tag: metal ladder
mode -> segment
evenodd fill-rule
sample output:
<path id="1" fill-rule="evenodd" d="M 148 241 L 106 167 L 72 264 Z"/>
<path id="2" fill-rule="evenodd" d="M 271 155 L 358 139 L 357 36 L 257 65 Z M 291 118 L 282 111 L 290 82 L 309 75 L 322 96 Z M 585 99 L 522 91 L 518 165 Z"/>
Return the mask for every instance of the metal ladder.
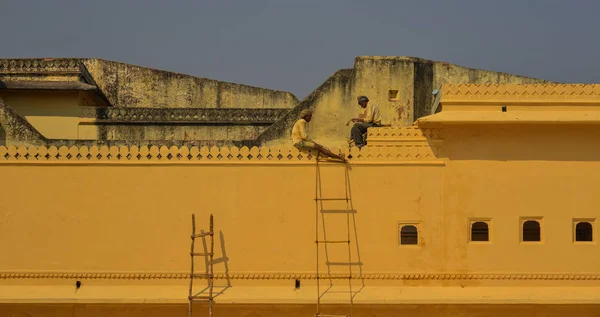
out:
<path id="1" fill-rule="evenodd" d="M 316 210 L 316 224 L 315 231 L 316 257 L 317 299 L 317 308 L 316 317 L 348 317 L 352 316 L 355 292 L 353 294 L 352 285 L 352 267 L 359 265 L 359 277 L 363 283 L 361 288 L 365 286 L 362 277 L 362 265 L 357 245 L 357 261 L 352 263 L 351 244 L 351 219 L 354 226 L 354 232 L 356 236 L 356 229 L 355 218 L 356 210 L 353 209 L 351 197 L 348 166 L 344 163 L 345 191 L 345 197 L 323 197 L 320 161 L 330 161 L 316 157 L 316 192 L 315 196 Z M 344 315 L 330 315 L 321 313 L 323 296 L 327 294 L 333 287 L 333 279 L 348 279 L 349 309 L 349 313 Z M 342 240 L 328 240 L 325 219 L 326 214 L 335 217 L 340 217 L 346 214 L 347 237 Z M 340 246 L 347 244 L 348 262 L 337 262 L 329 260 L 329 244 Z M 321 278 L 319 267 L 319 251 L 321 245 L 324 246 L 325 262 L 327 269 L 326 279 L 329 279 L 329 286 L 321 293 Z M 331 266 L 347 266 L 348 269 L 347 274 L 332 276 L 331 271 Z M 325 209 L 323 205 L 327 202 L 345 202 L 345 208 L 341 209 Z M 322 225 L 323 234 L 322 239 L 319 233 L 319 225 Z"/>
<path id="2" fill-rule="evenodd" d="M 210 214 L 209 231 L 200 230 L 200 233 L 196 233 L 196 227 L 195 214 L 192 215 L 191 251 L 190 249 L 191 263 L 191 268 L 189 290 L 188 298 L 189 300 L 189 317 L 192 317 L 193 302 L 203 302 L 208 303 L 209 317 L 212 317 L 213 294 L 214 278 L 213 264 L 214 248 L 214 230 L 213 215 Z M 206 278 L 208 282 L 208 286 L 197 294 L 194 295 L 193 290 L 193 284 L 194 278 Z M 199 274 L 194 272 L 195 266 L 195 258 L 200 256 L 205 257 L 205 273 L 201 273 Z M 197 238 L 201 238 L 203 242 L 205 252 L 201 253 L 195 252 L 195 241 Z M 207 253 L 205 240 L 208 236 L 210 246 Z M 208 296 L 202 295 L 208 289 Z"/>

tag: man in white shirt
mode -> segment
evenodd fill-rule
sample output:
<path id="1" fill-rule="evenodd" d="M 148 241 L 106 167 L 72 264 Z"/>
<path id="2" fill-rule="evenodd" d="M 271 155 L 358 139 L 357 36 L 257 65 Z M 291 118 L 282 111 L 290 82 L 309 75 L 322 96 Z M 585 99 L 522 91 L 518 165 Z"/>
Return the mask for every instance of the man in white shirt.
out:
<path id="1" fill-rule="evenodd" d="M 316 143 L 309 138 L 306 131 L 306 127 L 307 123 L 311 121 L 312 117 L 312 110 L 306 109 L 301 111 L 299 118 L 295 123 L 292 129 L 292 133 L 291 133 L 293 145 L 299 149 L 315 149 L 326 156 L 345 161 L 344 155 L 337 155 L 321 145 Z"/>
<path id="2" fill-rule="evenodd" d="M 358 103 L 365 111 L 365 118 L 354 118 L 350 120 L 355 123 L 351 130 L 350 136 L 353 141 L 358 148 L 361 148 L 366 145 L 366 140 L 364 140 L 363 135 L 369 127 L 377 127 L 381 126 L 381 116 L 379 108 L 374 104 L 369 104 L 369 99 L 365 96 L 358 96 Z"/>

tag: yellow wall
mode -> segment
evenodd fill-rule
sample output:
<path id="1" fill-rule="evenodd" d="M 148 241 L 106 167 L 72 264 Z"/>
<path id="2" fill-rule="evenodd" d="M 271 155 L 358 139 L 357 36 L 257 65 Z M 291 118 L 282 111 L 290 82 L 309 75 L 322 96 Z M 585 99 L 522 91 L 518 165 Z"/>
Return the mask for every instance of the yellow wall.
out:
<path id="1" fill-rule="evenodd" d="M 22 116 L 45 137 L 52 139 L 78 139 L 78 126 L 80 119 L 80 111 L 79 106 L 80 100 L 79 93 L 75 92 L 29 92 L 13 92 L 0 94 L 0 97 L 20 115 Z"/>
<path id="2" fill-rule="evenodd" d="M 39 296 L 54 296 L 67 300 L 135 303 L 139 301 L 183 303 L 185 299 L 191 212 L 197 213 L 200 228 L 206 228 L 209 213 L 214 213 L 218 232 L 216 258 L 226 255 L 228 260 L 215 266 L 221 286 L 229 277 L 231 286 L 220 299 L 221 303 L 312 303 L 315 295 L 314 200 L 316 169 L 314 161 L 290 148 L 217 149 L 157 148 L 0 148 L 0 171 L 8 180 L 1 189 L 9 199 L 0 201 L 4 221 L 0 246 L 9 256 L 1 263 L 0 272 L 10 284 L 0 288 L 0 299 L 44 301 Z M 574 149 L 595 148 L 599 129 L 566 130 L 558 126 L 501 128 L 490 126 L 481 128 L 463 127 L 432 130 L 406 129 L 375 129 L 382 139 L 388 138 L 388 146 L 354 150 L 349 172 L 353 205 L 356 210 L 356 234 L 365 287 L 356 298 L 356 303 L 433 303 L 445 297 L 444 303 L 476 303 L 514 301 L 521 303 L 550 303 L 562 292 L 572 292 L 567 302 L 583 298 L 599 304 L 600 298 L 590 294 L 599 290 L 598 243 L 572 243 L 572 218 L 595 218 L 597 201 L 593 184 L 600 178 L 595 152 Z M 322 162 L 321 173 L 325 197 L 343 197 L 344 164 Z M 543 243 L 522 243 L 519 239 L 519 217 L 543 216 Z M 468 220 L 482 217 L 491 219 L 491 243 L 469 243 Z M 399 245 L 399 223 L 416 224 L 420 231 L 419 246 Z M 343 215 L 328 215 L 328 239 L 344 238 L 346 222 Z M 83 280 L 87 290 L 74 298 L 68 291 L 73 280 Z M 329 257 L 338 261 L 346 260 L 345 249 L 330 248 Z M 390 146 L 395 140 L 412 139 L 412 146 Z M 54 295 L 46 295 L 42 287 L 58 287 Z M 429 149 L 427 142 L 442 142 L 441 149 Z M 301 290 L 292 289 L 295 278 L 303 282 Z M 360 286 L 359 274 L 355 267 L 353 285 Z M 344 296 L 330 298 L 333 303 L 344 304 Z M 355 243 L 351 244 L 354 261 L 358 261 Z M 345 274 L 345 268 L 334 268 L 333 274 Z M 344 208 L 331 202 L 326 208 Z M 46 279 L 52 271 L 57 279 Z"/>

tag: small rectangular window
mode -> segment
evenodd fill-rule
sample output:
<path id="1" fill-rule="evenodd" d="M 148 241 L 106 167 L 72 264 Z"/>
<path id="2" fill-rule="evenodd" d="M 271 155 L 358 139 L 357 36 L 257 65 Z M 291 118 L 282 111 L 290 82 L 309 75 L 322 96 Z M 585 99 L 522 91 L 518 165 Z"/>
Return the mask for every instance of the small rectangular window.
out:
<path id="1" fill-rule="evenodd" d="M 415 221 L 410 223 L 400 223 L 398 227 L 399 233 L 399 245 L 419 245 L 419 225 Z"/>
<path id="2" fill-rule="evenodd" d="M 543 221 L 543 217 L 521 217 L 520 222 L 520 242 L 543 242 L 543 227 L 542 229 Z"/>
<path id="3" fill-rule="evenodd" d="M 398 99 L 398 90 L 389 90 L 388 93 L 388 100 L 391 101 L 397 101 Z"/>
<path id="4" fill-rule="evenodd" d="M 573 220 L 573 241 L 577 243 L 591 243 L 595 242 L 595 218 L 577 218 Z"/>
<path id="5" fill-rule="evenodd" d="M 470 218 L 469 221 L 469 242 L 490 242 L 491 236 L 491 218 Z"/>

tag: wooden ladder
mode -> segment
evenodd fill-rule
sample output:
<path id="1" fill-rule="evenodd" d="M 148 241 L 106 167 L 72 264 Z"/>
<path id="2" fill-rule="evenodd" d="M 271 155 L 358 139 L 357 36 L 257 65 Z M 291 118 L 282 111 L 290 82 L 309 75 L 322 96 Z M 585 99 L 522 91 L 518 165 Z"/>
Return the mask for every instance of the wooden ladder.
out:
<path id="1" fill-rule="evenodd" d="M 353 209 L 350 188 L 348 167 L 344 164 L 345 172 L 345 197 L 323 197 L 322 189 L 320 161 L 326 161 L 330 162 L 330 160 L 316 157 L 316 193 L 315 197 L 316 207 L 316 222 L 315 233 L 316 255 L 317 301 L 317 308 L 316 317 L 352 317 L 354 298 L 355 295 L 352 290 L 352 267 L 358 265 L 360 270 L 360 276 L 362 281 L 362 269 L 359 255 L 357 251 L 358 261 L 352 262 L 351 249 L 351 231 L 352 233 L 351 222 L 355 227 L 355 215 L 357 211 Z M 333 288 L 333 279 L 348 279 L 349 313 L 344 315 L 330 315 L 321 313 L 323 296 Z M 346 219 L 347 237 L 340 240 L 327 240 L 325 218 L 326 214 L 332 217 L 342 217 Z M 342 246 L 347 245 L 348 261 L 338 262 L 329 260 L 329 254 L 328 250 L 330 245 Z M 329 286 L 322 293 L 321 290 L 322 277 L 320 276 L 319 261 L 320 246 L 324 246 L 325 262 L 327 273 L 325 279 L 329 279 Z M 331 271 L 331 266 L 346 266 L 348 269 L 347 274 L 332 276 Z M 329 209 L 331 208 L 324 208 L 324 203 L 333 201 L 345 202 L 345 208 Z M 323 238 L 319 233 L 319 226 L 322 225 Z"/>
<path id="2" fill-rule="evenodd" d="M 191 263 L 191 268 L 188 299 L 189 299 L 189 317 L 192 317 L 193 302 L 203 302 L 208 303 L 209 317 L 212 317 L 213 294 L 214 278 L 213 264 L 214 248 L 214 230 L 213 215 L 210 214 L 209 231 L 200 230 L 200 233 L 196 233 L 196 227 L 195 214 L 192 215 L 191 251 L 190 249 Z M 195 278 L 206 278 L 209 286 L 197 294 L 193 294 L 193 282 Z M 205 273 L 195 273 L 195 257 L 205 257 Z M 197 238 L 201 238 L 203 242 L 205 252 L 200 253 L 195 251 L 195 241 Z M 207 253 L 205 240 L 208 236 L 209 240 L 209 249 Z M 208 289 L 208 296 L 202 294 Z"/>

